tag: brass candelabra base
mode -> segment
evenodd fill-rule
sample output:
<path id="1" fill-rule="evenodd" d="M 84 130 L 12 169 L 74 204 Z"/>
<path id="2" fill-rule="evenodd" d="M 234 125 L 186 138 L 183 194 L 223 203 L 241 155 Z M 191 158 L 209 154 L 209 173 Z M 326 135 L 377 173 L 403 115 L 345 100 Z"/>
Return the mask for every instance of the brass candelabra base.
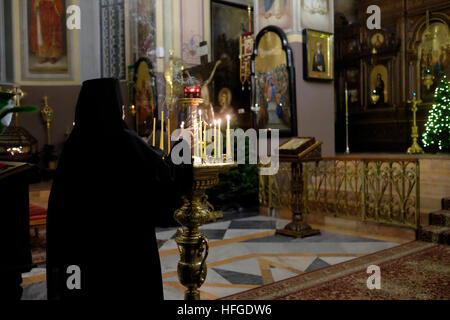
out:
<path id="1" fill-rule="evenodd" d="M 417 141 L 418 137 L 418 128 L 417 126 L 413 126 L 412 129 L 412 135 L 411 135 L 413 142 L 412 146 L 409 149 L 408 147 L 407 153 L 410 154 L 423 154 L 424 152 L 422 148 L 420 146 Z"/>
<path id="2" fill-rule="evenodd" d="M 206 279 L 207 273 L 207 268 L 206 261 L 209 251 L 209 245 L 207 237 L 198 230 L 200 226 L 210 221 L 213 212 L 206 196 L 205 191 L 219 183 L 219 175 L 227 171 L 236 165 L 232 163 L 224 164 L 200 165 L 194 165 L 194 182 L 192 190 L 184 196 L 184 205 L 174 213 L 174 219 L 186 229 L 179 228 L 176 235 L 176 241 L 180 255 L 180 260 L 178 264 L 178 275 L 180 283 L 188 289 L 185 292 L 185 300 L 200 300 L 200 293 L 199 289 L 203 284 Z"/>
<path id="3" fill-rule="evenodd" d="M 407 102 L 413 104 L 412 110 L 413 116 L 413 123 L 412 127 L 411 136 L 413 143 L 412 145 L 407 151 L 408 154 L 423 154 L 424 152 L 422 148 L 418 144 L 417 140 L 419 137 L 418 128 L 416 118 L 416 114 L 418 110 L 418 105 L 423 102 L 422 101 L 417 99 L 416 94 L 414 94 L 414 99 Z"/>

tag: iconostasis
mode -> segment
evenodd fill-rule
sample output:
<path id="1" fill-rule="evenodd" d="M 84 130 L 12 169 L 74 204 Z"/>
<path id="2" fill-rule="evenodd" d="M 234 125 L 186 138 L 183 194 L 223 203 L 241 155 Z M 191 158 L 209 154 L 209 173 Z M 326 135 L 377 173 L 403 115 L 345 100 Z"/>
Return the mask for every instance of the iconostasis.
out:
<path id="1" fill-rule="evenodd" d="M 345 91 L 346 84 L 348 89 L 349 131 L 350 146 L 352 151 L 375 152 L 395 152 L 404 153 L 411 144 L 411 106 L 407 101 L 412 100 L 414 92 L 421 102 L 417 114 L 417 121 L 419 128 L 419 136 L 423 132 L 428 113 L 433 103 L 435 89 L 444 75 L 450 76 L 450 4 L 437 0 L 430 0 L 425 3 L 414 1 L 363 1 L 355 4 L 357 9 L 357 20 L 353 23 L 349 23 L 344 15 L 336 13 L 336 80 L 337 117 L 336 121 L 337 135 L 337 149 L 341 152 L 345 150 Z M 382 30 L 368 30 L 366 23 L 367 17 L 366 8 L 373 4 L 380 6 L 382 14 Z"/>

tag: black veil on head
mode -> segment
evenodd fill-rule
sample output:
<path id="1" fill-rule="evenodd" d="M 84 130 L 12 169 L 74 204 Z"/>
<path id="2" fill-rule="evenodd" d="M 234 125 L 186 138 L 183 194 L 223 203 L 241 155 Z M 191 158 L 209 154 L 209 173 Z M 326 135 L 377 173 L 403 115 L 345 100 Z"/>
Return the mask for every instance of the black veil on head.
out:
<path id="1" fill-rule="evenodd" d="M 78 132 L 83 132 L 96 133 L 106 135 L 127 129 L 126 123 L 122 120 L 122 112 L 123 100 L 121 92 L 119 80 L 112 78 L 87 80 L 83 84 L 76 107 L 75 118 L 75 126 L 74 130 Z"/>

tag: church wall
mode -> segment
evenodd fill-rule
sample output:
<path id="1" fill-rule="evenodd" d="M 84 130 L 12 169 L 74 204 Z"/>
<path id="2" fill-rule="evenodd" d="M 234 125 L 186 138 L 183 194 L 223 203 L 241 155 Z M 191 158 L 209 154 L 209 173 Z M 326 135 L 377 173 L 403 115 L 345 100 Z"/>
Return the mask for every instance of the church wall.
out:
<path id="1" fill-rule="evenodd" d="M 296 96 L 298 131 L 298 136 L 313 137 L 323 142 L 323 156 L 331 156 L 335 154 L 335 119 L 334 86 L 333 82 L 319 82 L 307 81 L 303 79 L 303 46 L 302 31 L 305 27 L 321 31 L 333 33 L 334 27 L 334 1 L 330 0 L 324 0 L 319 3 L 308 2 L 308 5 L 325 5 L 328 11 L 327 15 L 320 16 L 321 19 L 314 19 L 307 13 L 303 14 L 305 2 L 288 0 L 289 7 L 287 7 L 292 9 L 287 13 L 292 21 L 287 22 L 281 18 L 280 26 L 287 34 L 289 43 L 293 51 L 294 61 L 296 72 Z M 265 23 L 260 10 L 255 13 L 255 20 L 259 20 L 261 23 L 256 22 L 256 25 L 261 27 Z M 260 9 L 264 2 L 260 0 L 255 0 L 254 3 L 255 8 Z M 316 23 L 320 20 L 321 24 L 309 25 Z M 271 24 L 277 21 L 272 19 Z"/>
<path id="2" fill-rule="evenodd" d="M 11 31 L 15 21 L 5 21 L 7 28 L 2 42 L 2 47 L 6 42 L 6 65 L 11 67 L 6 69 L 6 79 L 0 79 L 0 88 L 9 89 L 13 83 L 20 85 L 26 95 L 21 101 L 23 105 L 27 104 L 42 107 L 44 96 L 48 96 L 49 105 L 54 109 L 54 117 L 52 125 L 52 141 L 59 153 L 66 138 L 66 134 L 73 126 L 76 104 L 81 87 L 82 81 L 101 77 L 101 51 L 100 30 L 101 26 L 99 1 L 85 0 L 78 0 L 81 11 L 81 29 L 77 33 L 77 40 L 74 45 L 75 53 L 80 61 L 78 65 L 79 79 L 74 83 L 69 85 L 62 81 L 53 81 L 48 85 L 43 81 L 33 81 L 32 86 L 25 82 L 20 81 L 20 76 L 14 73 L 14 66 L 21 62 L 18 56 L 12 56 L 12 48 L 13 38 L 17 41 L 16 31 Z M 28 130 L 38 141 L 39 150 L 47 143 L 46 130 L 42 121 L 40 113 L 21 115 L 18 124 Z M 1 13 L 2 17 L 15 19 L 20 15 L 7 12 L 16 12 L 18 7 L 13 8 L 9 0 L 1 0 L 1 4 L 5 4 Z M 122 82 L 124 102 L 128 105 L 128 94 L 126 86 L 126 82 Z M 131 128 L 131 115 L 127 119 Z"/>
<path id="3" fill-rule="evenodd" d="M 66 131 L 71 128 L 73 120 L 76 102 L 82 81 L 101 76 L 100 17 L 100 9 L 97 1 L 80 0 L 82 15 L 81 29 L 78 34 L 79 70 L 79 82 L 72 85 L 54 83 L 50 85 L 42 85 L 38 82 L 31 85 L 23 84 L 22 88 L 27 95 L 22 101 L 23 104 L 30 104 L 41 106 L 43 95 L 49 96 L 49 105 L 55 109 L 55 115 L 52 131 L 53 140 L 59 151 L 64 141 Z M 190 40 L 198 41 L 203 40 L 210 42 L 210 10 L 209 1 L 203 0 L 188 1 L 178 0 L 167 1 L 155 0 L 156 20 L 155 25 L 164 27 L 155 31 L 154 48 L 164 48 L 164 56 L 157 56 L 154 49 L 148 53 L 152 55 L 151 60 L 155 62 L 155 68 L 158 86 L 158 100 L 160 109 L 165 105 L 165 86 L 163 72 L 169 49 L 175 49 L 175 56 L 186 55 Z M 288 33 L 288 37 L 293 50 L 296 69 L 297 113 L 299 132 L 300 136 L 313 136 L 324 142 L 324 155 L 334 155 L 334 109 L 333 86 L 331 82 L 322 83 L 303 81 L 303 64 L 301 34 L 302 26 L 299 21 L 300 12 L 296 2 L 292 0 L 292 29 Z M 39 114 L 21 116 L 20 123 L 38 139 L 40 148 L 46 143 L 46 133 Z M 127 45 L 128 64 L 132 64 L 134 45 L 129 38 Z M 187 2 L 192 8 L 188 9 L 196 12 L 197 16 L 186 19 L 185 11 Z M 124 98 L 128 98 L 128 93 L 124 90 Z M 183 23 L 183 34 L 180 33 L 180 28 Z M 170 23 L 165 23 L 170 14 Z M 127 19 L 136 18 L 130 14 Z M 184 22 L 180 19 L 181 14 L 184 18 Z M 127 84 L 123 82 L 123 89 Z M 134 30 L 128 30 L 131 34 Z"/>
<path id="4" fill-rule="evenodd" d="M 98 1 L 85 0 L 80 1 L 82 26 L 80 33 L 80 74 L 81 82 L 86 80 L 100 77 L 101 73 L 100 66 L 100 32 L 99 9 Z"/>
<path id="5" fill-rule="evenodd" d="M 81 89 L 81 85 L 76 85 L 72 86 L 22 86 L 22 90 L 27 94 L 22 100 L 22 105 L 33 105 L 43 107 L 43 95 L 48 96 L 48 105 L 54 109 L 54 117 L 51 129 L 52 142 L 60 152 L 67 137 L 65 133 L 70 132 L 73 125 L 75 114 L 75 109 L 79 93 Z M 19 126 L 26 128 L 38 141 L 39 151 L 47 142 L 46 128 L 42 121 L 40 113 L 33 114 L 24 114 L 19 116 Z M 128 104 L 126 83 L 122 82 L 122 92 L 124 99 L 124 104 Z M 132 128 L 131 116 L 129 113 L 126 119 L 127 124 Z"/>
<path id="6" fill-rule="evenodd" d="M 334 87 L 332 83 L 326 82 L 322 83 L 316 82 L 312 82 L 303 80 L 303 54 L 302 43 L 296 42 L 290 44 L 294 54 L 296 73 L 297 107 L 298 135 L 305 137 L 314 137 L 318 140 L 323 142 L 322 150 L 323 156 L 331 156 L 335 154 L 335 132 L 334 125 L 335 121 L 334 102 Z"/>

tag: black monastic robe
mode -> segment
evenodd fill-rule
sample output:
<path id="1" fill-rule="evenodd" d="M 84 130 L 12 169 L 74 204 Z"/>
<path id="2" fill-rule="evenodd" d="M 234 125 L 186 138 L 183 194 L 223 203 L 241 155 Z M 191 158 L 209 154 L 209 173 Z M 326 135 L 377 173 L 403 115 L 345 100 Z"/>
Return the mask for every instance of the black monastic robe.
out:
<path id="1" fill-rule="evenodd" d="M 174 210 L 182 206 L 181 196 L 192 186 L 192 165 L 175 166 L 167 155 L 147 145 L 135 132 L 128 129 L 122 118 L 122 98 L 118 79 L 99 79 L 84 82 L 76 109 L 74 128 L 64 147 L 56 172 L 49 201 L 47 224 L 47 274 L 49 299 L 75 299 L 142 300 L 147 302 L 163 300 L 163 292 L 160 262 L 154 228 L 172 220 Z M 77 279 L 81 279 L 81 290 L 76 287 Z"/>

